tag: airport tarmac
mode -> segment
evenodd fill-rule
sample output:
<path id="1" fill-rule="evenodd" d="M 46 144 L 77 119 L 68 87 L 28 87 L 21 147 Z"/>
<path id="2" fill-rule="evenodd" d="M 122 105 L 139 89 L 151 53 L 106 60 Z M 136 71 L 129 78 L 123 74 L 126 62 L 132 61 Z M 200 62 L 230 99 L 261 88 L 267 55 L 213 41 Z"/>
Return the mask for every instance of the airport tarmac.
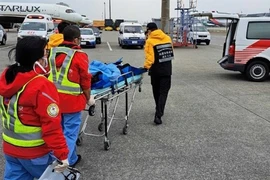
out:
<path id="1" fill-rule="evenodd" d="M 78 166 L 84 180 L 186 180 L 205 180 L 209 179 L 226 180 L 244 179 L 257 180 L 270 179 L 270 107 L 269 103 L 270 97 L 270 88 L 269 79 L 263 83 L 248 82 L 241 73 L 223 70 L 216 62 L 222 57 L 222 51 L 225 35 L 221 33 L 213 33 L 210 46 L 200 45 L 198 49 L 188 47 L 175 49 L 175 57 L 173 64 L 172 86 L 169 95 L 162 125 L 158 126 L 154 125 L 154 103 L 149 76 L 145 73 L 141 92 L 136 94 L 135 101 L 129 119 L 128 135 L 121 134 L 124 126 L 124 121 L 114 121 L 109 132 L 109 139 L 111 143 L 110 151 L 105 151 L 103 147 L 104 137 L 95 137 L 83 136 L 83 145 L 77 148 L 84 159 Z M 122 49 L 118 46 L 117 37 L 117 32 L 102 32 L 102 44 L 95 49 L 83 49 L 89 56 L 90 60 L 100 60 L 104 62 L 113 62 L 122 57 L 124 63 L 129 63 L 134 66 L 139 67 L 143 66 L 144 56 L 143 50 L 134 48 Z M 7 46 L 0 46 L 0 62 L 1 72 L 8 63 L 7 54 L 9 50 L 16 43 L 16 32 L 9 32 Z M 95 116 L 90 118 L 87 127 L 88 132 L 98 133 L 99 115 L 99 104 L 97 104 L 97 111 Z M 117 116 L 124 115 L 125 104 L 122 97 L 118 109 Z M 0 175 L 2 178 L 4 165 L 3 154 L 0 154 Z"/>

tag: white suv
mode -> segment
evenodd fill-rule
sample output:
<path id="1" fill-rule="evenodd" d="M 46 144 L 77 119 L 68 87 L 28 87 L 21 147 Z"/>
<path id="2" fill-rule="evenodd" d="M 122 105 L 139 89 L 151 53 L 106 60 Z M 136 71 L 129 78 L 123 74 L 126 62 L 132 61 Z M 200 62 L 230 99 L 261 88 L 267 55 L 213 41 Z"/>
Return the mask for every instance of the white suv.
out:
<path id="1" fill-rule="evenodd" d="M 0 25 L 0 41 L 1 45 L 5 45 L 6 43 L 7 38 L 7 34 L 5 30 L 1 24 Z"/>

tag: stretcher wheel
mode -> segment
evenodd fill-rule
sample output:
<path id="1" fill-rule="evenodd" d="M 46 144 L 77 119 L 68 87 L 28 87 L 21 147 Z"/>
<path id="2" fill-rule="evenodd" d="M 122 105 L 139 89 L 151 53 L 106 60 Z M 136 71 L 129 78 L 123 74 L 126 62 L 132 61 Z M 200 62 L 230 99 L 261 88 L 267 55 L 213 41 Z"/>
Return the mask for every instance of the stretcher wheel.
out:
<path id="1" fill-rule="evenodd" d="M 110 144 L 109 140 L 105 141 L 104 142 L 104 148 L 105 150 L 109 150 L 110 148 Z"/>
<path id="2" fill-rule="evenodd" d="M 98 126 L 98 129 L 101 133 L 103 130 L 103 123 L 100 123 Z"/>
<path id="3" fill-rule="evenodd" d="M 79 136 L 76 142 L 77 147 L 78 146 L 82 146 L 83 140 L 84 139 L 80 136 Z"/>
<path id="4" fill-rule="evenodd" d="M 123 134 L 126 135 L 127 135 L 128 131 L 127 132 L 127 127 L 124 127 L 123 130 Z"/>
<path id="5" fill-rule="evenodd" d="M 93 106 L 90 106 L 88 111 L 89 115 L 90 116 L 94 116 L 95 114 L 95 105 L 91 105 Z"/>

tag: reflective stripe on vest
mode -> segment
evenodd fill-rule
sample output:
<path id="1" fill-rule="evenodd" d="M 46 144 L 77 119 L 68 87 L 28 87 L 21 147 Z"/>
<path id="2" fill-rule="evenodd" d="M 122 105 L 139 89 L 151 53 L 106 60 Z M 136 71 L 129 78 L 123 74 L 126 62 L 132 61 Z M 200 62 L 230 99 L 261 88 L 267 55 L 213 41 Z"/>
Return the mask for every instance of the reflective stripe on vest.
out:
<path id="1" fill-rule="evenodd" d="M 11 98 L 6 108 L 4 103 L 4 99 L 2 96 L 0 99 L 1 103 L 0 104 L 0 110 L 2 115 L 3 127 L 3 137 L 4 141 L 13 145 L 21 147 L 34 147 L 39 146 L 44 144 L 44 139 L 43 141 L 42 136 L 41 127 L 29 126 L 22 124 L 18 116 L 18 101 L 21 94 L 24 90 L 28 83 L 35 79 L 39 77 L 44 77 L 40 75 L 39 75 L 33 78 L 24 85 L 20 91 Z"/>
<path id="2" fill-rule="evenodd" d="M 58 92 L 66 94 L 77 95 L 82 94 L 82 90 L 79 84 L 69 81 L 67 77 L 73 57 L 76 52 L 79 52 L 79 50 L 76 50 L 64 47 L 54 47 L 56 48 L 52 48 L 51 51 L 49 59 L 49 63 L 51 70 L 51 72 L 48 78 L 48 79 L 54 83 L 58 90 Z M 63 62 L 62 66 L 58 72 L 56 66 L 55 62 L 56 56 L 58 53 L 62 53 L 66 54 L 66 56 Z"/>
<path id="3" fill-rule="evenodd" d="M 7 128 L 8 126 L 8 121 L 3 121 L 9 118 L 7 116 L 5 112 L 4 114 L 4 111 L 1 104 L 2 104 L 3 101 L 4 102 L 3 96 L 2 98 L 0 95 L 0 102 L 1 100 L 0 104 L 1 103 L 0 106 L 0 114 L 2 115 L 2 119 L 3 123 L 2 121 L 3 125 L 3 128 Z"/>

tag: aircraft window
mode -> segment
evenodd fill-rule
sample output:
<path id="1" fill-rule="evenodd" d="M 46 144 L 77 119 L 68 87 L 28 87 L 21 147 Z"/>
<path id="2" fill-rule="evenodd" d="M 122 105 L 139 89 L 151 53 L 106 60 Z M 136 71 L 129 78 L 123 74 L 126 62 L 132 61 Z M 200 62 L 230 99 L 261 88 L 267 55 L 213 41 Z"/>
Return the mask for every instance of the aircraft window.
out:
<path id="1" fill-rule="evenodd" d="M 93 31 L 92 30 L 84 29 L 79 30 L 81 31 L 81 35 L 93 35 Z"/>
<path id="2" fill-rule="evenodd" d="M 67 9 L 66 12 L 67 13 L 75 13 L 75 11 L 71 9 Z"/>
<path id="3" fill-rule="evenodd" d="M 142 33 L 145 31 L 143 31 L 141 26 L 125 26 L 124 31 L 124 33 Z"/>
<path id="4" fill-rule="evenodd" d="M 46 25 L 45 23 L 37 22 L 27 22 L 23 23 L 20 29 L 22 30 L 26 30 L 39 31 L 46 31 Z"/>

